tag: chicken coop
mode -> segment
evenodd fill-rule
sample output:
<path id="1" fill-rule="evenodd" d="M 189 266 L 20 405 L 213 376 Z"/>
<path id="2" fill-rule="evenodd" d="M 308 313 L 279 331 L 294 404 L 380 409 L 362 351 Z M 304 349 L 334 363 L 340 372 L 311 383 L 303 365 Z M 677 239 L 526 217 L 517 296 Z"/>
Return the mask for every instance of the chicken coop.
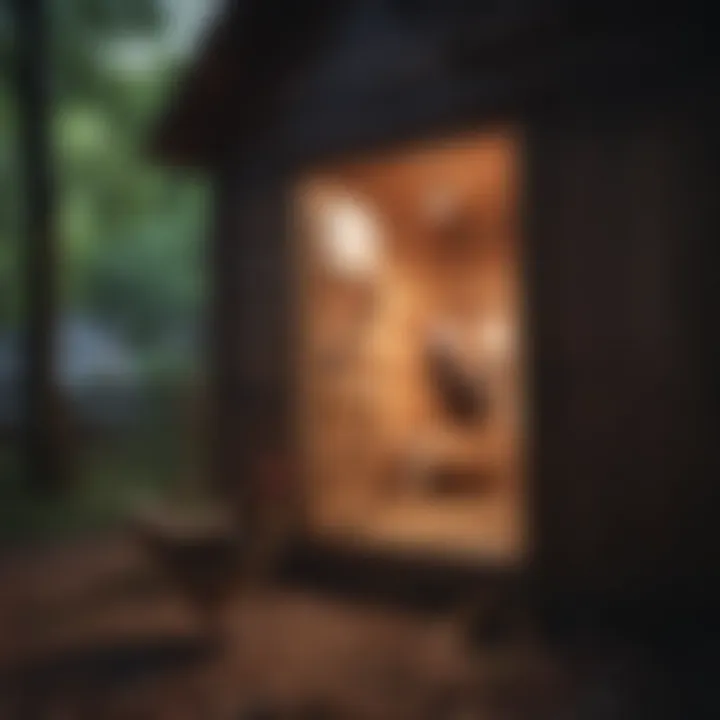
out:
<path id="1" fill-rule="evenodd" d="M 642 3 L 589 3 L 576 13 L 572 4 L 531 0 L 498 3 L 310 0 L 284 6 L 270 2 L 236 2 L 220 15 L 159 129 L 156 150 L 166 163 L 208 171 L 214 185 L 214 217 L 208 245 L 213 289 L 208 351 L 211 363 L 212 477 L 255 533 L 274 522 L 292 547 L 306 544 L 354 555 L 373 554 L 399 563 L 417 561 L 518 574 L 555 601 L 599 606 L 706 601 L 719 539 L 713 501 L 717 486 L 717 357 L 712 309 L 719 289 L 710 255 L 717 238 L 717 96 L 706 26 L 693 5 L 644 13 Z"/>

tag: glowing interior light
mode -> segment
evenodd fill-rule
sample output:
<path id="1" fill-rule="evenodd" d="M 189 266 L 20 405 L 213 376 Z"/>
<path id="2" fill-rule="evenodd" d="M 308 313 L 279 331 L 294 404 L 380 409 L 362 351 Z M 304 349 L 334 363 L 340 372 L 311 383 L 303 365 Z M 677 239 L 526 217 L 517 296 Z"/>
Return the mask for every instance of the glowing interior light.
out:
<path id="1" fill-rule="evenodd" d="M 328 198 L 323 205 L 323 227 L 322 238 L 326 259 L 333 271 L 343 275 L 368 275 L 376 270 L 379 260 L 381 234 L 378 220 L 368 207 L 352 196 L 341 196 L 334 198 Z"/>
<path id="2" fill-rule="evenodd" d="M 450 219 L 454 215 L 457 210 L 457 199 L 451 191 L 444 187 L 438 187 L 426 195 L 424 199 L 424 211 L 427 219 L 433 223 L 442 223 Z"/>
<path id="3" fill-rule="evenodd" d="M 513 338 L 512 327 L 506 319 L 499 317 L 492 317 L 484 320 L 481 325 L 480 330 L 480 340 L 483 352 L 493 359 L 500 361 L 507 360 L 512 350 Z"/>

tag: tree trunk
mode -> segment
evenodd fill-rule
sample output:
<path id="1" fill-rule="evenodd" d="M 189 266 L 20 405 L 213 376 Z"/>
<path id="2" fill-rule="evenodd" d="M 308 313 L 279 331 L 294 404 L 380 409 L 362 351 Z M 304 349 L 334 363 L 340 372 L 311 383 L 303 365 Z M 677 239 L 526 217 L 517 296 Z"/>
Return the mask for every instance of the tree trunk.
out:
<path id="1" fill-rule="evenodd" d="M 54 377 L 56 282 L 56 256 L 51 158 L 51 135 L 49 95 L 48 28 L 47 8 L 43 0 L 16 0 L 15 5 L 18 44 L 17 69 L 17 92 L 20 122 L 20 147 L 22 158 L 26 230 L 24 260 L 25 304 L 24 385 L 25 462 L 30 486 L 40 492 L 54 491 L 60 487 L 59 397 Z"/>

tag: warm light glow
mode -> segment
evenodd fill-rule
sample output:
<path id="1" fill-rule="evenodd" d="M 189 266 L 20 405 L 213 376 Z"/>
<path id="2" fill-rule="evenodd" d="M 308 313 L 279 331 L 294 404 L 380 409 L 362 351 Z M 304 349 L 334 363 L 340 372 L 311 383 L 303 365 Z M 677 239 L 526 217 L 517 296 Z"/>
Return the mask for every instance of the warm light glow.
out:
<path id="1" fill-rule="evenodd" d="M 484 353 L 494 360 L 502 362 L 506 360 L 512 353 L 513 336 L 511 324 L 504 318 L 497 316 L 493 316 L 482 321 L 480 328 L 480 342 Z"/>
<path id="2" fill-rule="evenodd" d="M 378 220 L 369 207 L 358 199 L 349 195 L 339 195 L 325 200 L 322 206 L 322 227 L 321 240 L 323 244 L 326 260 L 334 272 L 345 276 L 371 275 L 376 269 L 379 261 L 380 241 L 381 232 Z"/>
<path id="3" fill-rule="evenodd" d="M 299 349 L 297 425 L 308 531 L 326 540 L 404 552 L 515 564 L 524 558 L 522 382 L 518 356 L 523 320 L 518 315 L 519 252 L 514 219 L 518 213 L 509 183 L 518 159 L 513 138 L 488 134 L 470 142 L 428 147 L 327 170 L 299 187 L 304 217 L 298 300 L 302 307 Z"/>
<path id="4" fill-rule="evenodd" d="M 448 188 L 440 186 L 435 188 L 425 196 L 422 210 L 427 220 L 434 224 L 441 224 L 447 222 L 457 212 L 458 206 L 457 199 L 454 195 Z"/>

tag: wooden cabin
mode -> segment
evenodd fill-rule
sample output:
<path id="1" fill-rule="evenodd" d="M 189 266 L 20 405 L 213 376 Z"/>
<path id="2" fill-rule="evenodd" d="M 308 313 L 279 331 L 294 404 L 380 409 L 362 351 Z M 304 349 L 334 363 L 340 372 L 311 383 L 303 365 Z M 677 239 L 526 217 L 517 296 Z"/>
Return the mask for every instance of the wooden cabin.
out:
<path id="1" fill-rule="evenodd" d="M 214 290 L 209 345 L 214 408 L 213 477 L 233 499 L 252 533 L 278 522 L 288 546 L 312 545 L 361 556 L 511 574 L 524 579 L 555 608 L 657 608 L 711 606 L 710 582 L 717 580 L 717 360 L 713 309 L 719 287 L 710 253 L 717 243 L 718 104 L 709 28 L 694 2 L 666 10 L 639 2 L 565 3 L 548 0 L 509 0 L 492 4 L 459 0 L 306 0 L 301 3 L 241 2 L 222 13 L 158 132 L 158 151 L 166 163 L 204 169 L 214 178 L 215 214 L 209 241 Z"/>

